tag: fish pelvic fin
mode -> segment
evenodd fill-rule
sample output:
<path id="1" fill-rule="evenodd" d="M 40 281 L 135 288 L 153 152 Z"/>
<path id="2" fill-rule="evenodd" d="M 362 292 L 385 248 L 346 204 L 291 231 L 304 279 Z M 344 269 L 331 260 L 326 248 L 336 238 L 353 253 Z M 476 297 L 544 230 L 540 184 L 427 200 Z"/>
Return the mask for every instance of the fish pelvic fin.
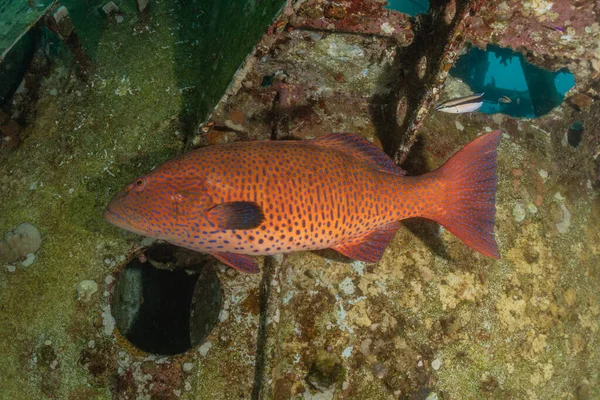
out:
<path id="1" fill-rule="evenodd" d="M 238 270 L 245 273 L 256 274 L 260 272 L 260 271 L 256 263 L 252 257 L 247 255 L 238 254 L 222 252 L 217 252 L 213 253 L 208 253 L 210 254 L 225 264 Z"/>
<path id="2" fill-rule="evenodd" d="M 442 225 L 456 236 L 464 243 L 473 249 L 489 257 L 497 259 L 500 257 L 494 234 L 495 214 L 495 198 L 497 178 L 496 173 L 496 154 L 501 135 L 501 131 L 495 131 L 481 136 L 465 146 L 456 153 L 442 166 L 431 174 L 441 181 L 444 190 L 440 205 L 433 214 L 424 217 L 434 220 Z"/>

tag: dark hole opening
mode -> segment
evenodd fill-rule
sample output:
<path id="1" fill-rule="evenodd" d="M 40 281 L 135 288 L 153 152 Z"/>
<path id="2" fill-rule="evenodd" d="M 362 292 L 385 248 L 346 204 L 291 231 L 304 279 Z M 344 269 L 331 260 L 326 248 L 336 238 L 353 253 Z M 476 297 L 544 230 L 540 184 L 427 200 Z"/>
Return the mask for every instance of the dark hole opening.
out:
<path id="1" fill-rule="evenodd" d="M 584 127 L 581 121 L 575 121 L 569 128 L 567 134 L 567 140 L 570 145 L 575 148 L 579 146 L 581 142 L 584 131 Z"/>
<path id="2" fill-rule="evenodd" d="M 202 343 L 217 323 L 222 303 L 220 282 L 213 268 L 205 263 L 196 265 L 185 265 L 185 270 L 177 261 L 177 250 L 170 250 L 173 246 L 160 245 L 160 250 L 149 250 L 148 257 L 152 254 L 160 254 L 161 261 L 167 261 L 166 265 L 168 269 L 164 269 L 165 264 L 155 264 L 153 260 L 143 263 L 136 258 L 129 262 L 119 274 L 112 297 L 111 308 L 116 324 L 123 336 L 138 348 L 149 353 L 164 355 L 170 355 L 182 353 Z M 157 269 L 153 264 L 162 267 Z"/>

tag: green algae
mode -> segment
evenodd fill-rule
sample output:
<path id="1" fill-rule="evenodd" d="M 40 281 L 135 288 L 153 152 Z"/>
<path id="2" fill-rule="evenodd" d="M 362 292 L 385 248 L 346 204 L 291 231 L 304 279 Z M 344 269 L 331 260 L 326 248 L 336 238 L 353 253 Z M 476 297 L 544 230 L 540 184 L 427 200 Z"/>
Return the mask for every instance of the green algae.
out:
<path id="1" fill-rule="evenodd" d="M 204 117 L 221 96 L 235 71 L 279 7 L 281 2 L 247 3 L 240 15 L 235 14 L 234 2 L 194 3 L 193 7 L 208 7 L 200 14 L 178 4 L 151 2 L 151 12 L 139 18 L 133 9 L 133 2 L 117 2 L 126 17 L 123 24 L 110 23 L 86 3 L 66 1 L 77 29 L 96 66 L 87 83 L 80 82 L 73 74 L 69 55 L 60 47 L 53 51 L 57 58 L 51 74 L 42 83 L 36 118 L 22 133 L 22 145 L 0 165 L 0 198 L 3 204 L 0 214 L 0 231 L 5 232 L 24 220 L 33 223 L 42 232 L 43 244 L 32 267 L 11 273 L 3 269 L 0 279 L 3 324 L 0 328 L 0 368 L 3 372 L 3 395 L 14 399 L 53 396 L 65 399 L 83 393 L 96 398 L 111 398 L 110 386 L 96 382 L 91 389 L 81 384 L 90 378 L 79 362 L 81 349 L 91 340 L 103 340 L 101 315 L 108 302 L 102 293 L 111 287 L 103 282 L 105 277 L 113 273 L 118 261 L 115 256 L 129 252 L 134 235 L 125 235 L 102 220 L 102 211 L 113 194 L 132 179 L 181 152 L 187 131 L 195 129 L 195 123 Z M 39 365 L 35 351 L 50 340 L 60 363 L 49 380 L 48 368 Z M 83 279 L 94 279 L 101 287 L 88 304 L 77 303 L 75 287 Z M 216 51 L 220 60 L 217 64 L 211 54 Z M 192 37 L 199 39 L 198 44 L 185 41 Z M 237 40 L 245 28 L 245 40 Z M 224 53 L 225 43 L 232 51 Z M 236 30 L 228 24 L 239 23 Z M 212 51 L 208 45 L 219 47 Z"/>

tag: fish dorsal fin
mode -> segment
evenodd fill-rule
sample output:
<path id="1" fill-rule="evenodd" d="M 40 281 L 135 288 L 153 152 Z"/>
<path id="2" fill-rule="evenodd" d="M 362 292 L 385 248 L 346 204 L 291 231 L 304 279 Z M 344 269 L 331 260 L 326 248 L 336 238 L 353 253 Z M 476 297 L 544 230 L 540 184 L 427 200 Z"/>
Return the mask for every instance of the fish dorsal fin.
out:
<path id="1" fill-rule="evenodd" d="M 393 160 L 389 157 L 380 149 L 368 140 L 356 134 L 348 133 L 332 133 L 311 141 L 316 145 L 329 147 L 337 149 L 351 155 L 360 160 L 375 164 L 380 170 L 397 175 L 405 175 L 406 172 L 394 164 Z"/>
<path id="2" fill-rule="evenodd" d="M 378 262 L 382 257 L 385 250 L 391 240 L 398 229 L 400 225 L 398 221 L 395 221 L 365 236 L 358 242 L 348 244 L 344 244 L 333 247 L 333 249 L 352 259 L 372 263 Z"/>
<path id="3" fill-rule="evenodd" d="M 260 272 L 260 271 L 256 263 L 252 257 L 247 255 L 238 254 L 222 252 L 223 253 L 209 253 L 218 259 L 225 264 L 234 268 L 242 272 L 247 273 L 255 274 Z"/>

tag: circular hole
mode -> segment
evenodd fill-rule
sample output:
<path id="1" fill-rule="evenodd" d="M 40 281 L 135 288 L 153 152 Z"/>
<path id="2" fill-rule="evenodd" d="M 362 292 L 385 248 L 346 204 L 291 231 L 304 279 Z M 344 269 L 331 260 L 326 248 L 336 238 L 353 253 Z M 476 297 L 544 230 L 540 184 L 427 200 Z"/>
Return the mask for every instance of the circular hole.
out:
<path id="1" fill-rule="evenodd" d="M 117 279 L 111 301 L 111 309 L 118 328 L 122 335 L 136 347 L 148 353 L 167 355 L 179 354 L 199 345 L 210 333 L 217 323 L 222 304 L 221 285 L 216 273 L 207 262 L 193 265 L 183 265 L 179 260 L 177 248 L 167 245 L 157 245 L 149 249 L 146 257 L 151 262 L 142 262 L 136 257 L 123 267 Z"/>
<path id="2" fill-rule="evenodd" d="M 581 142 L 584 131 L 584 127 L 582 121 L 575 121 L 569 128 L 567 134 L 567 140 L 570 145 L 575 148 L 579 146 Z"/>

